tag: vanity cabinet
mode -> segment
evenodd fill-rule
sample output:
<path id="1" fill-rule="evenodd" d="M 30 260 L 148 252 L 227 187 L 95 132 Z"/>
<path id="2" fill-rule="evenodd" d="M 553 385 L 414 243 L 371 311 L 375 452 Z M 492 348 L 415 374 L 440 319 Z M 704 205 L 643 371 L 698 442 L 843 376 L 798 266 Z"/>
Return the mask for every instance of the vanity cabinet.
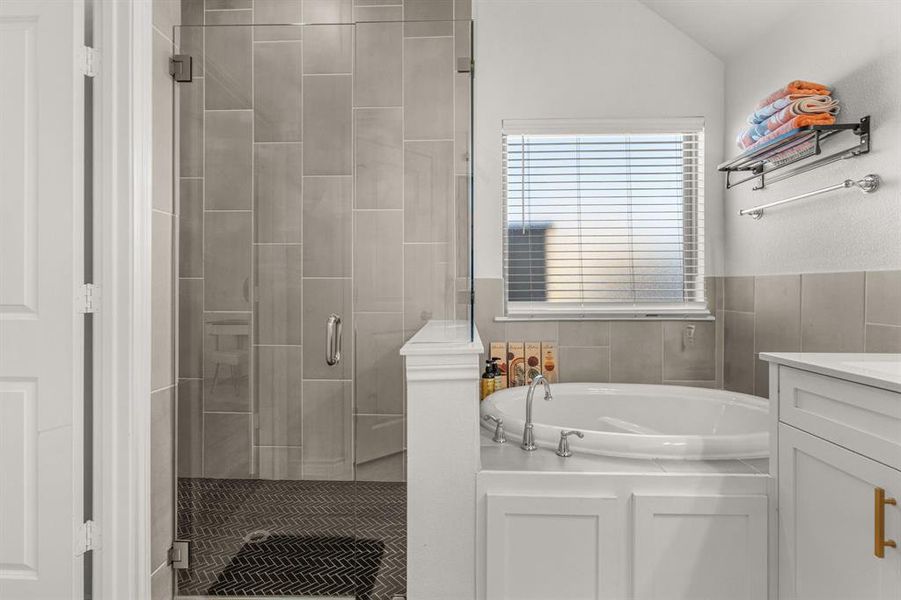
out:
<path id="1" fill-rule="evenodd" d="M 816 600 L 884 600 L 901 598 L 901 554 L 894 548 L 885 548 L 883 559 L 874 555 L 878 536 L 876 513 L 884 510 L 884 536 L 901 542 L 901 515 L 896 505 L 875 506 L 875 489 L 883 488 L 887 497 L 901 498 L 901 472 L 788 425 L 781 424 L 779 431 L 780 442 L 779 471 L 780 541 L 780 595 L 781 599 Z"/>
<path id="2" fill-rule="evenodd" d="M 845 377 L 838 364 L 831 370 L 825 358 L 815 360 L 805 371 L 803 354 L 763 356 L 771 362 L 771 395 L 775 401 L 773 421 L 773 451 L 779 458 L 771 467 L 778 481 L 778 597 L 782 600 L 901 600 L 901 548 L 891 546 L 892 541 L 901 546 L 901 397 L 891 379 L 883 386 L 878 377 L 867 379 L 852 371 Z M 844 363 L 861 365 L 849 359 Z"/>

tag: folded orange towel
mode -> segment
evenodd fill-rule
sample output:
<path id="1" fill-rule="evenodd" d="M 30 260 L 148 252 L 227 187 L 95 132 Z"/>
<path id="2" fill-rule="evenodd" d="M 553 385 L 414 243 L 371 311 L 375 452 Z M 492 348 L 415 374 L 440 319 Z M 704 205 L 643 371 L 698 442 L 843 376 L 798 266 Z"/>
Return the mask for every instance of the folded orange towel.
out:
<path id="1" fill-rule="evenodd" d="M 755 142 L 750 148 L 764 144 L 794 129 L 810 125 L 831 125 L 835 123 L 835 117 L 828 113 L 820 113 L 816 114 L 805 114 L 794 117 Z"/>
<path id="2" fill-rule="evenodd" d="M 760 109 L 767 106 L 778 99 L 785 97 L 815 95 L 830 95 L 832 90 L 828 85 L 802 80 L 793 80 L 783 87 L 775 91 L 759 102 L 756 108 Z"/>

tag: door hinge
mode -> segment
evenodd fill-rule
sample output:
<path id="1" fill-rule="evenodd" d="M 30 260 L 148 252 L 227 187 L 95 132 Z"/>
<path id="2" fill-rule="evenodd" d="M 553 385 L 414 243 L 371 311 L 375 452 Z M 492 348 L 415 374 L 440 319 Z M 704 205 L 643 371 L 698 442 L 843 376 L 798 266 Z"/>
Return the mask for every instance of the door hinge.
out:
<path id="1" fill-rule="evenodd" d="M 99 527 L 92 519 L 78 525 L 75 538 L 75 555 L 80 556 L 84 554 L 88 551 L 100 548 L 100 534 Z"/>
<path id="2" fill-rule="evenodd" d="M 192 82 L 193 78 L 193 73 L 192 56 L 184 54 L 177 54 L 170 57 L 169 66 L 169 73 L 176 82 Z"/>
<path id="3" fill-rule="evenodd" d="M 188 569 L 190 562 L 190 542 L 185 540 L 174 540 L 173 544 L 168 551 L 168 560 L 173 569 Z"/>
<path id="4" fill-rule="evenodd" d="M 84 314 L 90 314 L 95 313 L 99 310 L 100 300 L 100 291 L 99 287 L 93 284 L 83 284 L 79 290 L 77 302 L 78 312 Z"/>
<path id="5" fill-rule="evenodd" d="M 94 77 L 98 74 L 100 66 L 100 54 L 96 49 L 86 46 L 82 46 L 80 54 L 80 65 L 81 71 L 85 76 Z"/>

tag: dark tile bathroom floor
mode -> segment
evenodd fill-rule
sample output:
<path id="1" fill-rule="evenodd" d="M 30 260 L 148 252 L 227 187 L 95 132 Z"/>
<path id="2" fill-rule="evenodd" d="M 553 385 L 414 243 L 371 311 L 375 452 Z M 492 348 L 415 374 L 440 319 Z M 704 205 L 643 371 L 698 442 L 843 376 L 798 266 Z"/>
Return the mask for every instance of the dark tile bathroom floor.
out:
<path id="1" fill-rule="evenodd" d="M 183 478 L 178 481 L 178 539 L 191 540 L 191 569 L 178 571 L 178 596 L 276 596 L 353 597 L 363 600 L 388 600 L 405 592 L 406 538 L 406 487 L 404 483 L 241 480 Z"/>

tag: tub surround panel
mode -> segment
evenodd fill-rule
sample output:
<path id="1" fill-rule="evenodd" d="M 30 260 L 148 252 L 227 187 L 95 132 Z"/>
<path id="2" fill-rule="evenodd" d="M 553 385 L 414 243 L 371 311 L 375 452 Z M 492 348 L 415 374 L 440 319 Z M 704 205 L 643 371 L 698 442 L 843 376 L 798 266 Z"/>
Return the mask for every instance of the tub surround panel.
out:
<path id="1" fill-rule="evenodd" d="M 704 387 L 719 387 L 765 397 L 769 396 L 768 366 L 756 357 L 761 352 L 901 352 L 901 271 L 876 271 L 870 272 L 779 275 L 707 278 L 708 304 L 715 309 L 715 321 L 496 321 L 503 313 L 503 279 L 476 278 L 476 322 L 487 347 L 491 341 L 556 341 L 560 348 L 560 374 L 562 382 L 591 381 L 668 383 Z M 687 345 L 685 327 L 694 326 L 694 344 Z"/>

